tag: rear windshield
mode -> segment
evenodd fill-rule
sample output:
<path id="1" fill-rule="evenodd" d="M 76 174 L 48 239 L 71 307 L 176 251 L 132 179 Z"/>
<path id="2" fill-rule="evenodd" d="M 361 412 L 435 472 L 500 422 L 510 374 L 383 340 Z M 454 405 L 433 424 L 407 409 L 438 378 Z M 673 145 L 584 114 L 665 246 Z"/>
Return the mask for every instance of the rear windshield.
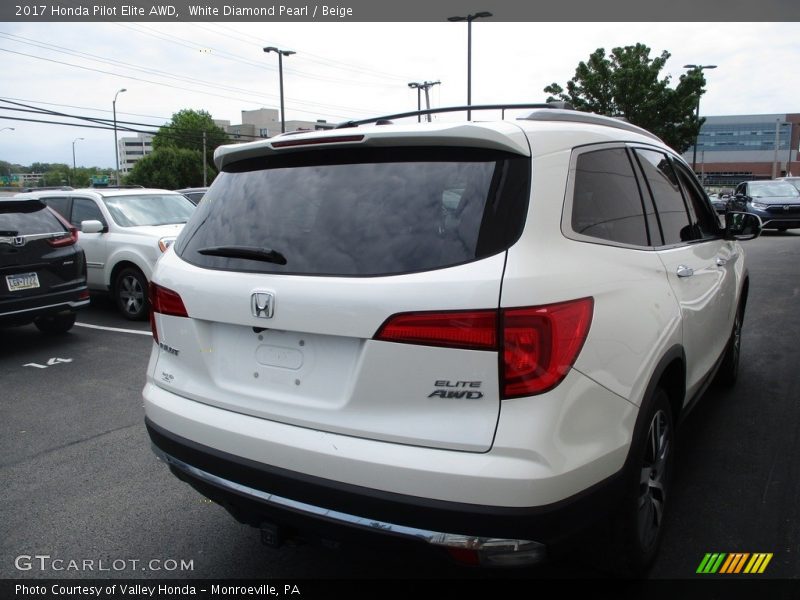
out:
<path id="1" fill-rule="evenodd" d="M 38 200 L 14 201 L 0 201 L 0 236 L 19 236 L 46 233 L 60 233 L 66 229 L 46 205 Z"/>
<path id="2" fill-rule="evenodd" d="M 175 246 L 182 259 L 202 267 L 236 271 L 317 275 L 370 276 L 415 272 L 451 266 L 490 256 L 506 249 L 518 239 L 524 222 L 530 179 L 530 158 L 484 149 L 441 148 L 380 148 L 316 151 L 245 160 L 226 167 L 218 176 Z"/>

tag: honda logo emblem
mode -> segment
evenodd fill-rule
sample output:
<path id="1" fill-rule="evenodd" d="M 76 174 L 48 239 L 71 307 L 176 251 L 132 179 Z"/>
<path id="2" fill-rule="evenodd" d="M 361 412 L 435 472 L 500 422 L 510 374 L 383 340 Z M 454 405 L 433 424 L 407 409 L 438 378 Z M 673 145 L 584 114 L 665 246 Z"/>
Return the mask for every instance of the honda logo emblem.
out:
<path id="1" fill-rule="evenodd" d="M 254 292 L 251 296 L 251 308 L 253 316 L 260 318 L 272 318 L 274 313 L 275 301 L 274 293 L 270 292 Z"/>
<path id="2" fill-rule="evenodd" d="M 13 237 L 13 246 L 17 247 L 21 247 L 25 245 L 26 241 L 25 237 L 20 236 L 18 237 Z"/>

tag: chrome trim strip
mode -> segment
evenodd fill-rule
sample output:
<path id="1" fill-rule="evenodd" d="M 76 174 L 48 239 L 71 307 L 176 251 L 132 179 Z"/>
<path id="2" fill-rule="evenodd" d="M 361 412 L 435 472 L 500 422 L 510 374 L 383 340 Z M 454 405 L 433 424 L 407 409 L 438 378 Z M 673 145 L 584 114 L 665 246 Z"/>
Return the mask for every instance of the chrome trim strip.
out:
<path id="1" fill-rule="evenodd" d="M 270 504 L 319 517 L 367 529 L 393 533 L 406 537 L 416 538 L 432 543 L 437 537 L 445 534 L 405 526 L 382 522 L 316 506 L 271 494 L 230 481 L 206 472 L 185 463 L 167 454 L 153 444 L 153 451 L 162 461 L 212 485 L 233 491 L 243 495 L 253 497 Z"/>
<path id="2" fill-rule="evenodd" d="M 2 315 L 5 316 L 26 313 L 26 312 L 39 311 L 44 309 L 55 308 L 61 306 L 73 308 L 77 308 L 85 306 L 90 303 L 90 299 L 85 299 L 87 300 L 60 302 L 55 304 L 43 306 L 38 306 L 31 308 L 7 312 L 3 312 Z"/>
<path id="3" fill-rule="evenodd" d="M 55 239 L 70 236 L 70 231 L 63 231 L 61 232 L 44 233 L 34 234 L 30 234 L 18 236 L 0 236 L 0 243 L 21 247 L 31 241 L 51 239 Z M 16 244 L 14 240 L 22 240 L 22 243 Z"/>
<path id="4" fill-rule="evenodd" d="M 160 460 L 194 477 L 212 485 L 283 508 L 359 528 L 423 541 L 433 545 L 449 547 L 470 549 L 482 554 L 486 554 L 489 562 L 495 557 L 514 555 L 517 559 L 517 564 L 531 564 L 543 560 L 545 555 L 545 546 L 535 541 L 487 538 L 433 531 L 427 530 L 370 519 L 316 506 L 271 494 L 236 483 L 201 470 L 167 454 L 152 443 L 152 450 Z"/>

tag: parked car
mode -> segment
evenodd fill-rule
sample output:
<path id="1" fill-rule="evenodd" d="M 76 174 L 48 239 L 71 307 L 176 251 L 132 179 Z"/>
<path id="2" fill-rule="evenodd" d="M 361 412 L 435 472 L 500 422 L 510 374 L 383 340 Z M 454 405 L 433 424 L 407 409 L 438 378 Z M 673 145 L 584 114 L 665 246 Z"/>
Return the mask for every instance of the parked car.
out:
<path id="1" fill-rule="evenodd" d="M 34 324 L 44 333 L 63 333 L 71 329 L 76 319 L 76 312 L 90 303 L 86 274 L 86 263 L 83 250 L 77 245 L 78 232 L 39 200 L 0 198 L 0 326 Z"/>
<path id="2" fill-rule="evenodd" d="M 793 228 L 800 228 L 800 191 L 787 181 L 750 181 L 740 183 L 737 187 L 733 206 L 738 210 L 744 210 L 761 218 L 764 228 L 776 229 L 781 232 Z"/>
<path id="3" fill-rule="evenodd" d="M 209 187 L 197 187 L 193 188 L 186 188 L 180 189 L 175 191 L 184 195 L 194 204 L 197 205 L 203 197 L 207 191 Z"/>
<path id="4" fill-rule="evenodd" d="M 219 174 L 175 245 L 157 264 L 151 283 L 153 346 L 143 393 L 147 428 L 156 452 L 175 474 L 230 511 L 235 518 L 258 528 L 272 546 L 301 531 L 332 539 L 365 535 L 436 549 L 473 565 L 521 565 L 539 562 L 592 522 L 608 522 L 628 568 L 639 572 L 654 561 L 671 495 L 676 425 L 713 380 L 729 386 L 736 381 L 749 277 L 740 241 L 760 234 L 757 216 L 729 212 L 723 229 L 690 167 L 657 137 L 624 121 L 543 106 L 516 121 L 373 125 L 358 123 L 331 131 L 302 133 L 216 149 Z"/>
<path id="5" fill-rule="evenodd" d="M 724 214 L 728 210 L 729 200 L 729 196 L 717 193 L 713 193 L 709 195 L 709 199 L 712 205 L 716 212 L 720 214 Z"/>
<path id="6" fill-rule="evenodd" d="M 66 191 L 49 191 L 20 194 L 16 197 L 37 198 L 57 211 L 81 231 L 80 243 L 86 254 L 88 269 L 88 285 L 91 290 L 110 292 L 123 316 L 132 320 L 146 319 L 149 315 L 148 284 L 156 261 L 170 246 L 196 208 L 185 196 L 171 191 L 152 189 L 91 188 Z"/>

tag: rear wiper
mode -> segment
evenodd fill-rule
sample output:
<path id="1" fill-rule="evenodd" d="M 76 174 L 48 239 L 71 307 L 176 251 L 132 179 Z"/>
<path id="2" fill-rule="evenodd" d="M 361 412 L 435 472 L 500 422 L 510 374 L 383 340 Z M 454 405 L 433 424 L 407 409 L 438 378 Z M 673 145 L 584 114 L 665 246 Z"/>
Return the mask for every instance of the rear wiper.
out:
<path id="1" fill-rule="evenodd" d="M 287 265 L 287 258 L 279 252 L 268 248 L 245 246 L 214 246 L 200 249 L 196 252 L 203 255 L 246 259 L 274 263 L 280 265 Z"/>

